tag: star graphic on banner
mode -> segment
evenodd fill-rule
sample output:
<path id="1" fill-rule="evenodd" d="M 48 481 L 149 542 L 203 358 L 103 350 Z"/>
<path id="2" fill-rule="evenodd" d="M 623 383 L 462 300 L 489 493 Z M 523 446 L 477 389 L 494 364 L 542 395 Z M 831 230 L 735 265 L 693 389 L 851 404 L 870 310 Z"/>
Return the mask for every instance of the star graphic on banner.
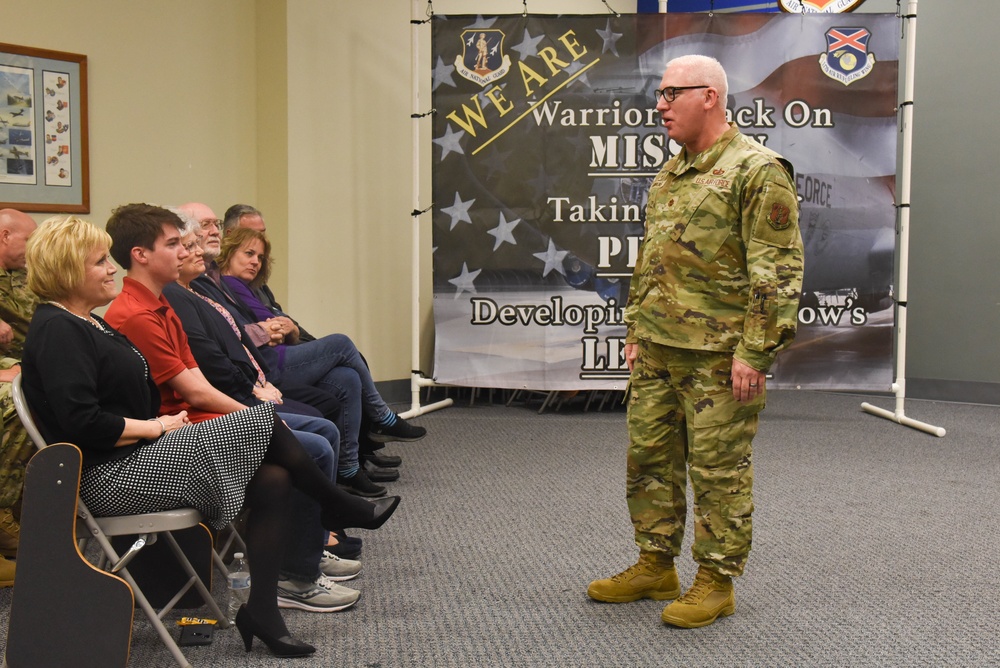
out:
<path id="1" fill-rule="evenodd" d="M 482 15 L 477 15 L 477 20 L 465 28 L 469 30 L 486 29 L 491 27 L 497 19 L 494 17 L 489 19 L 485 19 Z"/>
<path id="2" fill-rule="evenodd" d="M 565 270 L 563 266 L 563 260 L 569 251 L 561 251 L 557 250 L 555 245 L 550 237 L 548 244 L 548 249 L 543 253 L 536 253 L 532 255 L 545 263 L 542 276 L 544 278 L 554 269 L 565 277 Z"/>
<path id="3" fill-rule="evenodd" d="M 624 34 L 612 32 L 609 18 L 605 30 L 596 30 L 597 34 L 601 37 L 603 41 L 602 54 L 610 50 L 617 58 L 619 55 L 617 51 L 616 43 Z"/>
<path id="4" fill-rule="evenodd" d="M 455 152 L 459 154 L 464 154 L 464 151 L 459 142 L 460 138 L 465 134 L 465 131 L 454 132 L 450 124 L 446 127 L 445 136 L 431 140 L 442 148 L 441 161 L 451 152 Z"/>
<path id="5" fill-rule="evenodd" d="M 578 61 L 574 61 L 563 70 L 569 75 L 573 75 L 583 67 L 583 64 Z M 586 85 L 589 89 L 591 85 L 588 78 L 589 74 L 584 74 L 576 79 L 569 85 L 572 86 L 579 84 Z"/>
<path id="6" fill-rule="evenodd" d="M 500 211 L 499 218 L 499 223 L 497 227 L 490 229 L 487 233 L 495 237 L 496 241 L 493 251 L 498 250 L 502 243 L 507 242 L 516 247 L 517 243 L 513 235 L 513 230 L 521 220 L 519 218 L 509 222 L 506 221 L 504 214 Z"/>
<path id="7" fill-rule="evenodd" d="M 452 279 L 449 279 L 448 282 L 456 286 L 455 300 L 464 292 L 470 292 L 477 295 L 477 291 L 474 285 L 474 281 L 482 271 L 481 269 L 470 272 L 465 262 L 463 262 L 462 271 L 460 275 Z"/>
<path id="8" fill-rule="evenodd" d="M 525 29 L 524 36 L 524 40 L 519 44 L 512 47 L 512 50 L 518 51 L 521 55 L 522 60 L 527 57 L 537 55 L 538 49 L 538 45 L 546 36 L 543 34 L 537 37 L 531 37 L 527 29 Z"/>
<path id="9" fill-rule="evenodd" d="M 446 64 L 439 55 L 436 64 L 433 70 L 433 79 L 432 90 L 436 90 L 442 84 L 446 84 L 453 87 L 457 87 L 452 77 L 454 66 Z"/>
<path id="10" fill-rule="evenodd" d="M 486 175 L 487 179 L 491 179 L 498 173 L 505 173 L 507 170 L 507 159 L 513 154 L 513 150 L 503 151 L 499 151 L 495 144 L 490 146 L 489 152 L 485 157 L 484 164 L 486 171 Z"/>
<path id="11" fill-rule="evenodd" d="M 449 207 L 443 208 L 440 210 L 451 217 L 450 231 L 454 229 L 458 222 L 463 222 L 472 223 L 469 211 L 471 205 L 475 202 L 475 198 L 465 201 L 462 200 L 458 192 L 456 191 L 453 205 Z"/>

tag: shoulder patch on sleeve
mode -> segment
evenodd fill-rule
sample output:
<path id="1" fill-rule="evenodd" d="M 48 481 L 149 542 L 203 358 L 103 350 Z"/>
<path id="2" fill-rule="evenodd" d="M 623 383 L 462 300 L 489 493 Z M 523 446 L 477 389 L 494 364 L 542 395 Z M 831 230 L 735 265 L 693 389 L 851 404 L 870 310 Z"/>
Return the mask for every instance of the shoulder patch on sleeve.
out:
<path id="1" fill-rule="evenodd" d="M 774 202 L 767 219 L 772 228 L 779 231 L 788 228 L 791 222 L 791 212 L 789 207 L 779 202 Z"/>
<path id="2" fill-rule="evenodd" d="M 755 199 L 757 207 L 751 234 L 753 240 L 769 245 L 781 248 L 791 248 L 801 243 L 798 226 L 798 209 L 795 192 L 774 182 L 765 184 Z"/>

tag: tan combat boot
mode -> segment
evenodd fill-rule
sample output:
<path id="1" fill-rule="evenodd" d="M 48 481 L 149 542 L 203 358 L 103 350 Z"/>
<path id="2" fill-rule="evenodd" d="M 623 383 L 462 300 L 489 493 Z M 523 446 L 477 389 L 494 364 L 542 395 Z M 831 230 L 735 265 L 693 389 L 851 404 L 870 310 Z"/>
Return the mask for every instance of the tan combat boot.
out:
<path id="1" fill-rule="evenodd" d="M 624 571 L 609 578 L 597 580 L 590 583 L 587 593 L 594 600 L 613 603 L 631 602 L 643 598 L 658 600 L 675 599 L 680 593 L 679 579 L 671 557 L 649 552 L 642 552 L 637 563 Z"/>
<path id="2" fill-rule="evenodd" d="M 20 527 L 10 508 L 2 508 L 0 511 L 0 556 L 12 557 L 16 556 L 19 540 L 19 535 Z"/>
<path id="3" fill-rule="evenodd" d="M 15 562 L 0 556 L 0 588 L 10 587 L 14 585 L 15 571 Z"/>
<path id="4" fill-rule="evenodd" d="M 711 624 L 720 616 L 732 615 L 735 611 L 735 603 L 734 590 L 731 577 L 720 575 L 709 570 L 704 567 L 700 567 L 691 588 L 663 610 L 661 617 L 665 623 L 684 628 L 697 628 Z"/>

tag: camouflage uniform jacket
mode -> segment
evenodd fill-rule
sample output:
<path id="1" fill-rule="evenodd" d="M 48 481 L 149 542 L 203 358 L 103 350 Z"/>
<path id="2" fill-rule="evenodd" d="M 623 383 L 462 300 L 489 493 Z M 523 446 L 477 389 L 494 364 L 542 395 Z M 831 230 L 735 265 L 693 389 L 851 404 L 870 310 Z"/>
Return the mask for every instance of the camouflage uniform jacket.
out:
<path id="1" fill-rule="evenodd" d="M 798 224 L 798 205 L 790 165 L 774 152 L 750 140 L 732 126 L 709 149 L 691 157 L 685 150 L 666 163 L 652 183 L 646 213 L 645 232 L 631 281 L 625 316 L 629 344 L 641 339 L 679 348 L 712 351 L 732 351 L 737 358 L 759 371 L 767 371 L 778 351 L 788 345 L 795 335 L 803 269 L 803 247 Z"/>
<path id="2" fill-rule="evenodd" d="M 26 269 L 7 270 L 0 267 L 0 318 L 13 328 L 13 339 L 3 352 L 8 356 L 17 359 L 21 359 L 26 333 L 38 302 L 37 297 L 26 287 Z"/>
<path id="3" fill-rule="evenodd" d="M 0 382 L 0 425 L 2 432 L 0 443 L 0 509 L 13 508 L 20 501 L 27 462 L 35 450 L 33 443 L 17 416 L 11 393 L 12 384 L 8 382 Z M 9 270 L 0 268 L 0 318 L 12 327 L 13 338 L 0 357 L 0 369 L 7 370 L 19 364 L 22 357 L 26 333 L 38 301 L 36 296 L 26 287 L 26 269 Z M 10 534 L 10 525 L 5 525 L 0 530 Z"/>

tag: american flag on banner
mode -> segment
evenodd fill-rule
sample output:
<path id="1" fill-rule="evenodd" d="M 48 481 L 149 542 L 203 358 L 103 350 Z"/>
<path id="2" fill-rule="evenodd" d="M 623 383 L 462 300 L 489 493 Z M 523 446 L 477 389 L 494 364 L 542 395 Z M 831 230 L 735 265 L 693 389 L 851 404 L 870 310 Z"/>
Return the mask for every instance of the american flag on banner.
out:
<path id="1" fill-rule="evenodd" d="M 625 383 L 623 307 L 643 225 L 647 188 L 659 168 L 681 148 L 666 138 L 652 99 L 667 60 L 688 53 L 702 53 L 720 59 L 731 83 L 728 107 L 733 124 L 793 162 L 801 205 L 800 223 L 806 248 L 806 275 L 797 342 L 778 357 L 770 387 L 886 390 L 892 381 L 892 288 L 895 235 L 896 91 L 900 29 L 895 15 L 757 14 L 592 16 L 435 16 L 432 52 L 433 138 L 433 257 L 436 379 L 443 384 L 548 390 L 622 388 Z"/>

